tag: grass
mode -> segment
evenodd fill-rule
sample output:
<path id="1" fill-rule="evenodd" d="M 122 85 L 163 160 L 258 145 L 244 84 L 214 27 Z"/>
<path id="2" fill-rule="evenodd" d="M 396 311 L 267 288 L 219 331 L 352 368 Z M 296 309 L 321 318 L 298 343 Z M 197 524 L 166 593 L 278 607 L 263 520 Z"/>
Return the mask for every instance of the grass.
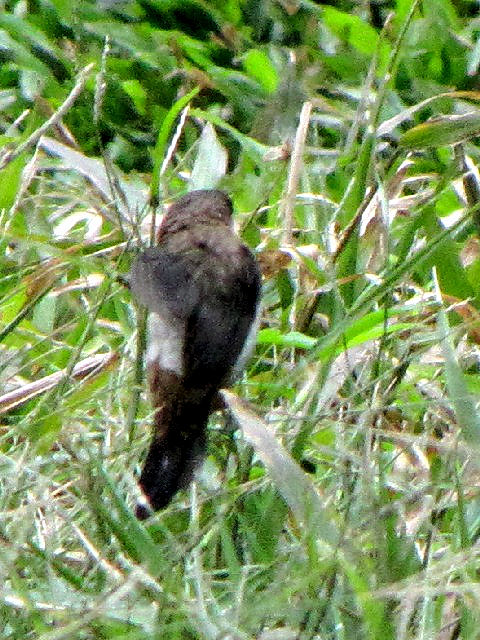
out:
<path id="1" fill-rule="evenodd" d="M 476 93 L 464 89 L 447 94 L 445 87 L 407 107 L 399 102 L 396 84 L 418 59 L 409 56 L 410 30 L 419 26 L 419 3 L 404 4 L 370 48 L 362 96 L 301 101 L 291 143 L 282 148 L 248 134 L 221 109 L 190 88 L 166 109 L 151 145 L 153 174 L 125 173 L 110 156 L 115 145 L 99 149 L 98 158 L 69 143 L 63 120 L 75 118 L 90 94 L 95 102 L 95 136 L 109 104 L 103 85 L 118 42 L 105 47 L 99 78 L 85 65 L 48 118 L 35 113 L 26 130 L 13 131 L 2 157 L 0 295 L 1 330 L 0 533 L 0 639 L 169 639 L 348 640 L 473 639 L 479 637 L 479 562 L 478 421 L 475 398 L 479 388 L 477 190 L 475 140 L 465 140 L 475 131 L 475 118 L 452 119 L 450 112 L 475 110 Z M 136 247 L 149 241 L 156 214 L 151 205 L 173 197 L 193 185 L 225 187 L 234 198 L 237 228 L 255 251 L 264 271 L 263 320 L 255 353 L 241 382 L 224 396 L 230 410 L 211 417 L 209 432 L 209 455 L 192 488 L 144 525 L 135 519 L 136 479 L 148 441 L 152 414 L 142 378 L 141 337 L 136 310 L 119 276 L 126 272 Z M 362 23 L 332 8 L 323 14 L 328 28 L 353 40 Z M 405 127 L 410 118 L 435 105 L 443 116 L 447 133 L 435 122 Z M 348 56 L 340 51 L 333 63 L 348 76 Z M 127 84 L 137 103 L 143 105 L 138 84 Z M 219 66 L 211 71 L 220 88 L 223 75 Z M 236 168 L 222 175 L 226 155 Z M 229 100 L 236 105 L 231 82 Z"/>

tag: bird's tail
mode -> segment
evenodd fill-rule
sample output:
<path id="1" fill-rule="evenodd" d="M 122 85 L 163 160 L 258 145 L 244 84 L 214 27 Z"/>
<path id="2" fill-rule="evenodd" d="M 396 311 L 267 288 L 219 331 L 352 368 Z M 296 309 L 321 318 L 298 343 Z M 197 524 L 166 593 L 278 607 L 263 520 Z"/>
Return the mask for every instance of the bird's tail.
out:
<path id="1" fill-rule="evenodd" d="M 140 486 L 147 500 L 148 505 L 137 503 L 136 515 L 140 519 L 144 519 L 150 515 L 152 510 L 158 510 L 166 507 L 178 491 L 187 487 L 192 480 L 195 469 L 204 458 L 206 446 L 206 431 L 210 406 L 210 401 L 201 405 L 183 404 L 172 412 L 171 408 L 159 409 L 156 415 L 154 433 L 139 481 Z"/>

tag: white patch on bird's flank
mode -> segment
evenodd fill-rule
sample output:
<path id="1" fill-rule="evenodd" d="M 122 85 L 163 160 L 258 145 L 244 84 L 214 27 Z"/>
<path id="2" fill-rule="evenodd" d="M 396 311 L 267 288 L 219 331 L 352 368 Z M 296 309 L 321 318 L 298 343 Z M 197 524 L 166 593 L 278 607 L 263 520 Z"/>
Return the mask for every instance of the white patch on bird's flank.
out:
<path id="1" fill-rule="evenodd" d="M 150 511 L 151 511 L 151 506 L 147 499 L 143 493 L 144 492 L 139 492 L 139 494 L 137 497 L 137 504 L 145 508 Z"/>
<path id="2" fill-rule="evenodd" d="M 185 328 L 184 323 L 177 318 L 171 319 L 166 315 L 150 312 L 148 320 L 148 343 L 146 357 L 148 363 L 156 362 L 159 368 L 171 371 L 180 376 L 184 375 L 183 366 L 183 347 L 185 336 Z"/>

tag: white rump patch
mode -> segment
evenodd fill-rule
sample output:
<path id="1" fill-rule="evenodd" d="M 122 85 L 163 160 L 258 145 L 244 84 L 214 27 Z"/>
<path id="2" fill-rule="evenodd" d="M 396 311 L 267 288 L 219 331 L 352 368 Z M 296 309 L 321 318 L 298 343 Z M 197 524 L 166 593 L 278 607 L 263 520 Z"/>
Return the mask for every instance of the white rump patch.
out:
<path id="1" fill-rule="evenodd" d="M 157 313 L 151 312 L 148 318 L 148 338 L 146 358 L 148 363 L 157 362 L 160 369 L 170 370 L 180 376 L 184 375 L 183 366 L 183 348 L 185 329 L 184 323 L 177 318 L 173 321 L 167 316 L 161 316 Z"/>

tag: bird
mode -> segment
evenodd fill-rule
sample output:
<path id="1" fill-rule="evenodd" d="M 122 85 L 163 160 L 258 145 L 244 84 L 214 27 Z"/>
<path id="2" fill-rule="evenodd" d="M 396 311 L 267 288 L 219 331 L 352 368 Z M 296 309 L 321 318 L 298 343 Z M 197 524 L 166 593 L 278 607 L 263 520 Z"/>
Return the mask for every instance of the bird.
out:
<path id="1" fill-rule="evenodd" d="M 233 229 L 233 209 L 231 199 L 222 190 L 192 190 L 170 206 L 159 227 L 155 246 L 146 249 L 137 256 L 127 277 L 128 284 L 134 299 L 148 310 L 146 356 L 146 375 L 154 412 L 153 429 L 150 445 L 138 483 L 145 499 L 137 502 L 136 515 L 141 521 L 168 505 L 177 492 L 188 487 L 206 452 L 208 418 L 218 403 L 218 390 L 230 385 L 241 372 L 247 358 L 259 323 L 261 280 L 258 264 L 251 250 L 242 242 Z"/>

